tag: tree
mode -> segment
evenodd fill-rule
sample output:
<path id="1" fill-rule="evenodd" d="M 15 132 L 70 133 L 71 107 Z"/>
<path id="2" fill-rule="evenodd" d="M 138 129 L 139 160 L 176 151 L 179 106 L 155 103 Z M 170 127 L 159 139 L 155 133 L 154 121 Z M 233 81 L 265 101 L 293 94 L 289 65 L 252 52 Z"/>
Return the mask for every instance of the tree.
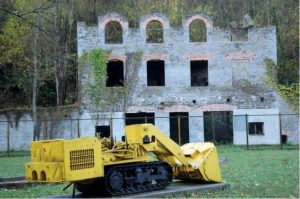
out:
<path id="1" fill-rule="evenodd" d="M 39 46 L 39 31 L 37 27 L 39 27 L 40 23 L 40 17 L 39 12 L 37 12 L 35 18 L 35 26 L 36 24 L 34 39 L 33 59 L 33 75 L 32 94 L 32 111 L 34 127 L 33 130 L 33 140 L 39 140 L 39 134 L 38 123 L 37 118 L 38 120 L 37 113 L 37 101 L 38 89 L 38 85 L 37 87 L 39 69 L 38 64 L 39 66 L 38 60 L 39 62 L 38 58 L 39 52 L 38 54 Z M 36 0 L 35 4 L 35 8 L 36 10 L 39 6 L 39 0 Z"/>
<path id="2" fill-rule="evenodd" d="M 22 103 L 22 102 L 26 104 L 30 102 L 31 94 L 31 79 L 30 79 L 32 72 L 31 64 L 32 62 L 30 49 L 28 46 L 30 40 L 31 34 L 31 30 L 29 26 L 13 16 L 9 16 L 8 19 L 2 29 L 2 33 L 0 35 L 0 71 L 1 75 L 0 84 L 0 90 L 4 93 L 5 98 L 0 100 L 2 101 L 11 100 L 12 104 L 15 103 Z"/>

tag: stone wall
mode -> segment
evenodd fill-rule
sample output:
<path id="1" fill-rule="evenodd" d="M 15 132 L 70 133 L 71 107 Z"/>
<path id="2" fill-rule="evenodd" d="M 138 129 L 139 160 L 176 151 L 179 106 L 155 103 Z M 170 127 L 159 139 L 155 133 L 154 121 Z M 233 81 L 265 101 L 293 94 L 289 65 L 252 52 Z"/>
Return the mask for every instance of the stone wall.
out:
<path id="1" fill-rule="evenodd" d="M 9 149 L 13 151 L 18 150 L 30 150 L 30 145 L 33 138 L 33 125 L 32 116 L 30 112 L 26 111 L 22 112 L 22 116 L 21 117 L 13 111 L 9 111 L 11 112 L 4 114 L 0 113 L 0 151 L 6 151 L 9 144 Z M 76 138 L 79 136 L 78 127 L 77 112 L 70 114 L 74 117 L 70 117 L 57 120 L 42 121 L 40 124 L 40 139 L 43 140 L 54 139 L 58 138 L 69 139 Z"/>
<path id="2" fill-rule="evenodd" d="M 281 99 L 276 92 L 265 84 L 265 74 L 266 70 L 264 59 L 269 57 L 277 63 L 276 28 L 272 26 L 260 28 L 249 28 L 246 41 L 231 41 L 232 37 L 230 30 L 216 27 L 208 16 L 197 14 L 183 20 L 181 27 L 172 27 L 167 17 L 161 13 L 152 13 L 141 18 L 139 28 L 135 29 L 129 28 L 127 18 L 116 13 L 111 13 L 98 18 L 98 25 L 94 27 L 89 27 L 84 23 L 80 22 L 77 29 L 78 41 L 78 57 L 84 52 L 97 48 L 111 51 L 110 60 L 116 59 L 125 62 L 126 54 L 141 51 L 143 52 L 142 63 L 138 72 L 139 79 L 132 95 L 131 103 L 127 105 L 127 112 L 155 112 L 155 115 L 167 117 L 169 112 L 189 112 L 189 115 L 196 115 L 201 116 L 206 111 L 231 111 L 235 114 L 240 113 L 246 114 L 261 115 L 271 113 L 291 113 L 290 109 Z M 165 86 L 147 86 L 147 64 L 148 60 L 163 60 L 165 64 Z M 191 87 L 191 74 L 190 61 L 208 60 L 208 86 L 198 87 Z M 280 125 L 276 115 L 265 120 L 267 132 L 273 132 L 272 137 L 268 134 L 259 138 L 253 136 L 249 143 L 258 144 L 279 144 L 278 134 Z M 123 44 L 105 44 L 105 25 L 110 21 L 117 21 L 123 28 Z M 189 42 L 189 24 L 196 19 L 200 19 L 205 23 L 207 30 L 207 42 Z M 294 115 L 282 119 L 281 128 L 289 135 L 288 143 L 297 143 L 299 132 L 299 118 Z M 146 25 L 153 20 L 161 22 L 163 29 L 163 43 L 146 43 Z M 203 141 L 203 120 L 196 117 L 189 120 L 190 126 L 190 137 L 199 141 Z M 238 117 L 234 117 L 234 144 L 244 144 L 245 139 L 240 137 L 245 130 L 245 124 L 243 129 L 239 129 Z M 157 118 L 154 123 L 169 135 L 169 119 Z M 85 65 L 81 80 L 84 85 L 89 67 Z M 111 111 L 122 115 L 122 110 L 112 105 Z M 87 99 L 82 88 L 82 104 L 87 103 Z M 268 125 L 272 123 L 276 124 L 275 127 Z"/>
<path id="3" fill-rule="evenodd" d="M 83 23 L 78 23 L 78 55 L 80 56 L 84 50 L 89 51 L 96 47 L 112 51 L 110 58 L 126 57 L 126 53 L 141 51 L 144 53 L 139 73 L 139 79 L 137 88 L 131 104 L 131 109 L 134 113 L 137 107 L 143 107 L 143 111 L 159 111 L 158 109 L 169 107 L 172 104 L 189 106 L 194 109 L 199 108 L 207 104 L 226 104 L 229 97 L 229 104 L 237 106 L 239 108 L 276 108 L 276 97 L 273 90 L 267 87 L 264 82 L 265 72 L 264 58 L 272 58 L 276 63 L 276 32 L 275 27 L 258 28 L 248 29 L 248 42 L 230 42 L 230 31 L 214 27 L 210 19 L 201 15 L 197 15 L 183 21 L 183 28 L 180 29 L 171 27 L 168 20 L 164 15 L 156 13 L 142 17 L 140 24 L 140 29 L 132 29 L 128 28 L 128 23 L 125 17 L 113 13 L 105 16 L 99 17 L 98 27 L 88 27 Z M 161 87 L 155 86 L 147 87 L 147 61 L 152 59 L 165 60 L 165 86 Z M 191 87 L 190 60 L 208 60 L 208 86 L 204 87 Z M 104 25 L 110 20 L 118 20 L 122 24 L 123 30 L 123 44 L 105 44 L 104 39 Z M 193 43 L 189 42 L 189 34 L 188 25 L 192 19 L 199 17 L 207 22 L 207 42 L 199 42 Z M 164 42 L 155 44 L 146 43 L 145 23 L 152 19 L 160 20 L 164 27 Z M 239 84 L 233 81 L 233 76 L 239 75 L 246 66 L 247 72 L 244 79 Z M 82 79 L 85 81 L 87 73 L 85 69 Z M 192 104 L 193 99 L 197 101 L 197 104 Z M 161 101 L 166 106 L 160 107 Z M 265 98 L 263 102 L 259 100 L 261 97 Z M 244 66 L 239 68 L 242 62 Z"/>

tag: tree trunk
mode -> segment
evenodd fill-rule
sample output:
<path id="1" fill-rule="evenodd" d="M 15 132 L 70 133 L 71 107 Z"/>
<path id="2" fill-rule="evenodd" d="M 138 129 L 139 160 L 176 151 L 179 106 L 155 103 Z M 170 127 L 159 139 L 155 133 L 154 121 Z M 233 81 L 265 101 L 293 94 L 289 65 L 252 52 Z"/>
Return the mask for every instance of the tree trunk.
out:
<path id="1" fill-rule="evenodd" d="M 37 85 L 38 75 L 38 48 L 39 36 L 39 32 L 38 28 L 35 28 L 34 44 L 33 55 L 33 76 L 32 101 L 32 110 L 34 127 L 33 132 L 33 140 L 39 140 L 39 131 L 38 127 L 37 110 L 37 101 L 38 89 Z M 40 19 L 39 12 L 36 13 L 35 23 L 36 27 L 38 27 L 40 23 Z M 38 8 L 39 0 L 36 0 L 36 8 Z"/>
<path id="2" fill-rule="evenodd" d="M 60 44 L 61 40 L 61 36 L 60 25 L 61 25 L 60 18 L 60 0 L 56 0 L 55 3 L 55 12 L 54 23 L 55 33 L 54 40 L 55 38 L 55 43 L 54 50 L 55 48 L 54 57 L 55 76 L 56 88 L 56 102 L 57 106 L 59 106 L 63 105 L 64 101 L 64 86 L 65 88 L 64 81 L 64 69 L 62 65 L 62 57 L 64 56 L 64 52 L 61 49 Z"/>
<path id="3" fill-rule="evenodd" d="M 97 23 L 96 9 L 96 0 L 94 0 L 93 3 L 93 12 L 94 18 L 94 22 Z"/>

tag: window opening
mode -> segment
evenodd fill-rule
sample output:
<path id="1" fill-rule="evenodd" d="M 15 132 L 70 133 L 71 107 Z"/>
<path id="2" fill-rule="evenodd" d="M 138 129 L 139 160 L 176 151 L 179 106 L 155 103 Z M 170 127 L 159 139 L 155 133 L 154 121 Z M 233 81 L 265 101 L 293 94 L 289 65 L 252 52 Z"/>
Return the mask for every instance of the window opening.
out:
<path id="1" fill-rule="evenodd" d="M 165 86 L 165 76 L 164 61 L 157 60 L 153 61 L 148 61 L 147 64 L 147 85 L 150 86 Z"/>
<path id="2" fill-rule="evenodd" d="M 230 28 L 231 37 L 230 35 L 231 42 L 247 42 L 248 40 L 248 31 L 247 29 L 237 28 Z"/>
<path id="3" fill-rule="evenodd" d="M 128 125 L 137 124 L 141 124 L 150 123 L 154 125 L 155 124 L 154 113 L 149 113 L 142 112 L 138 113 L 126 113 L 125 116 L 126 120 L 125 118 L 125 124 Z"/>
<path id="4" fill-rule="evenodd" d="M 105 27 L 105 43 L 108 44 L 119 44 L 123 43 L 123 33 L 122 26 L 118 23 L 120 22 L 112 21 L 110 22 L 108 22 Z"/>
<path id="5" fill-rule="evenodd" d="M 186 143 L 189 143 L 189 116 L 188 112 L 171 112 L 169 113 L 170 127 L 170 135 L 171 139 L 180 145 L 182 145 Z"/>
<path id="6" fill-rule="evenodd" d="M 97 132 L 99 134 L 101 138 L 106 137 L 110 137 L 110 126 L 108 125 L 104 125 L 102 126 L 95 126 L 95 135 L 97 135 Z"/>
<path id="7" fill-rule="evenodd" d="M 163 27 L 161 23 L 162 22 L 156 21 L 158 20 L 153 20 L 148 23 L 146 27 L 146 42 L 149 43 L 163 43 Z"/>
<path id="8" fill-rule="evenodd" d="M 190 42 L 206 42 L 207 40 L 207 29 L 205 24 L 202 20 L 198 19 L 197 19 L 190 23 L 189 30 L 189 34 Z"/>
<path id="9" fill-rule="evenodd" d="M 208 61 L 206 60 L 204 61 L 192 61 L 190 62 L 191 72 L 191 85 L 192 87 L 197 86 L 208 86 Z"/>
<path id="10" fill-rule="evenodd" d="M 263 130 L 264 123 L 262 122 L 250 122 L 249 125 L 249 135 L 264 135 L 264 128 Z"/>
<path id="11" fill-rule="evenodd" d="M 106 86 L 109 87 L 115 87 L 124 86 L 124 69 L 123 62 L 121 61 L 109 61 L 107 65 L 107 77 Z"/>
<path id="12" fill-rule="evenodd" d="M 228 144 L 232 144 L 233 142 L 233 112 L 229 111 L 207 111 L 209 112 L 204 112 L 204 140 L 206 141 L 210 141 L 218 143 Z"/>

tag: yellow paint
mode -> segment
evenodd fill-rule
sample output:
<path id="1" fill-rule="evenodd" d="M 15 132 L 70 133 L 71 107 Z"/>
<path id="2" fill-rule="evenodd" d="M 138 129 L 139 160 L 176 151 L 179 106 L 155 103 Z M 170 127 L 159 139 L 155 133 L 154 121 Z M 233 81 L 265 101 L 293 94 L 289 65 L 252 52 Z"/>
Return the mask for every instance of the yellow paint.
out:
<path id="1" fill-rule="evenodd" d="M 99 140 L 95 138 L 78 138 L 80 139 L 66 140 L 33 141 L 31 145 L 31 156 L 32 162 L 25 165 L 25 172 L 26 180 L 30 181 L 47 182 L 54 182 L 75 181 L 104 176 L 104 170 L 101 149 L 101 144 Z M 77 154 L 82 155 L 80 158 Z"/>
<path id="2" fill-rule="evenodd" d="M 159 160 L 166 161 L 173 167 L 174 177 L 178 179 L 187 180 L 203 180 L 211 182 L 220 182 L 222 181 L 217 152 L 216 148 L 213 143 L 208 142 L 204 143 L 189 143 L 182 146 L 181 147 L 168 137 L 152 124 L 144 124 L 140 125 L 134 125 L 126 126 L 125 131 L 128 144 L 138 144 L 148 152 L 153 152 Z M 143 139 L 146 135 L 151 139 L 152 136 L 155 136 L 155 140 L 148 144 L 143 144 Z"/>
<path id="3" fill-rule="evenodd" d="M 104 176 L 104 167 L 110 165 L 122 164 L 138 162 L 145 162 L 154 161 L 154 158 L 149 156 L 149 152 L 152 152 L 159 161 L 167 162 L 172 166 L 175 178 L 186 180 L 202 180 L 212 182 L 222 182 L 216 147 L 211 143 L 189 143 L 181 147 L 163 133 L 152 124 L 142 124 L 140 125 L 131 125 L 125 127 L 126 142 L 118 142 L 111 148 L 110 139 L 104 138 L 100 140 L 96 138 L 81 138 L 70 140 L 60 140 L 38 141 L 32 142 L 31 149 L 31 156 L 32 162 L 25 165 L 26 177 L 26 181 L 51 182 L 63 182 L 67 181 L 72 182 L 82 180 L 86 180 Z"/>

